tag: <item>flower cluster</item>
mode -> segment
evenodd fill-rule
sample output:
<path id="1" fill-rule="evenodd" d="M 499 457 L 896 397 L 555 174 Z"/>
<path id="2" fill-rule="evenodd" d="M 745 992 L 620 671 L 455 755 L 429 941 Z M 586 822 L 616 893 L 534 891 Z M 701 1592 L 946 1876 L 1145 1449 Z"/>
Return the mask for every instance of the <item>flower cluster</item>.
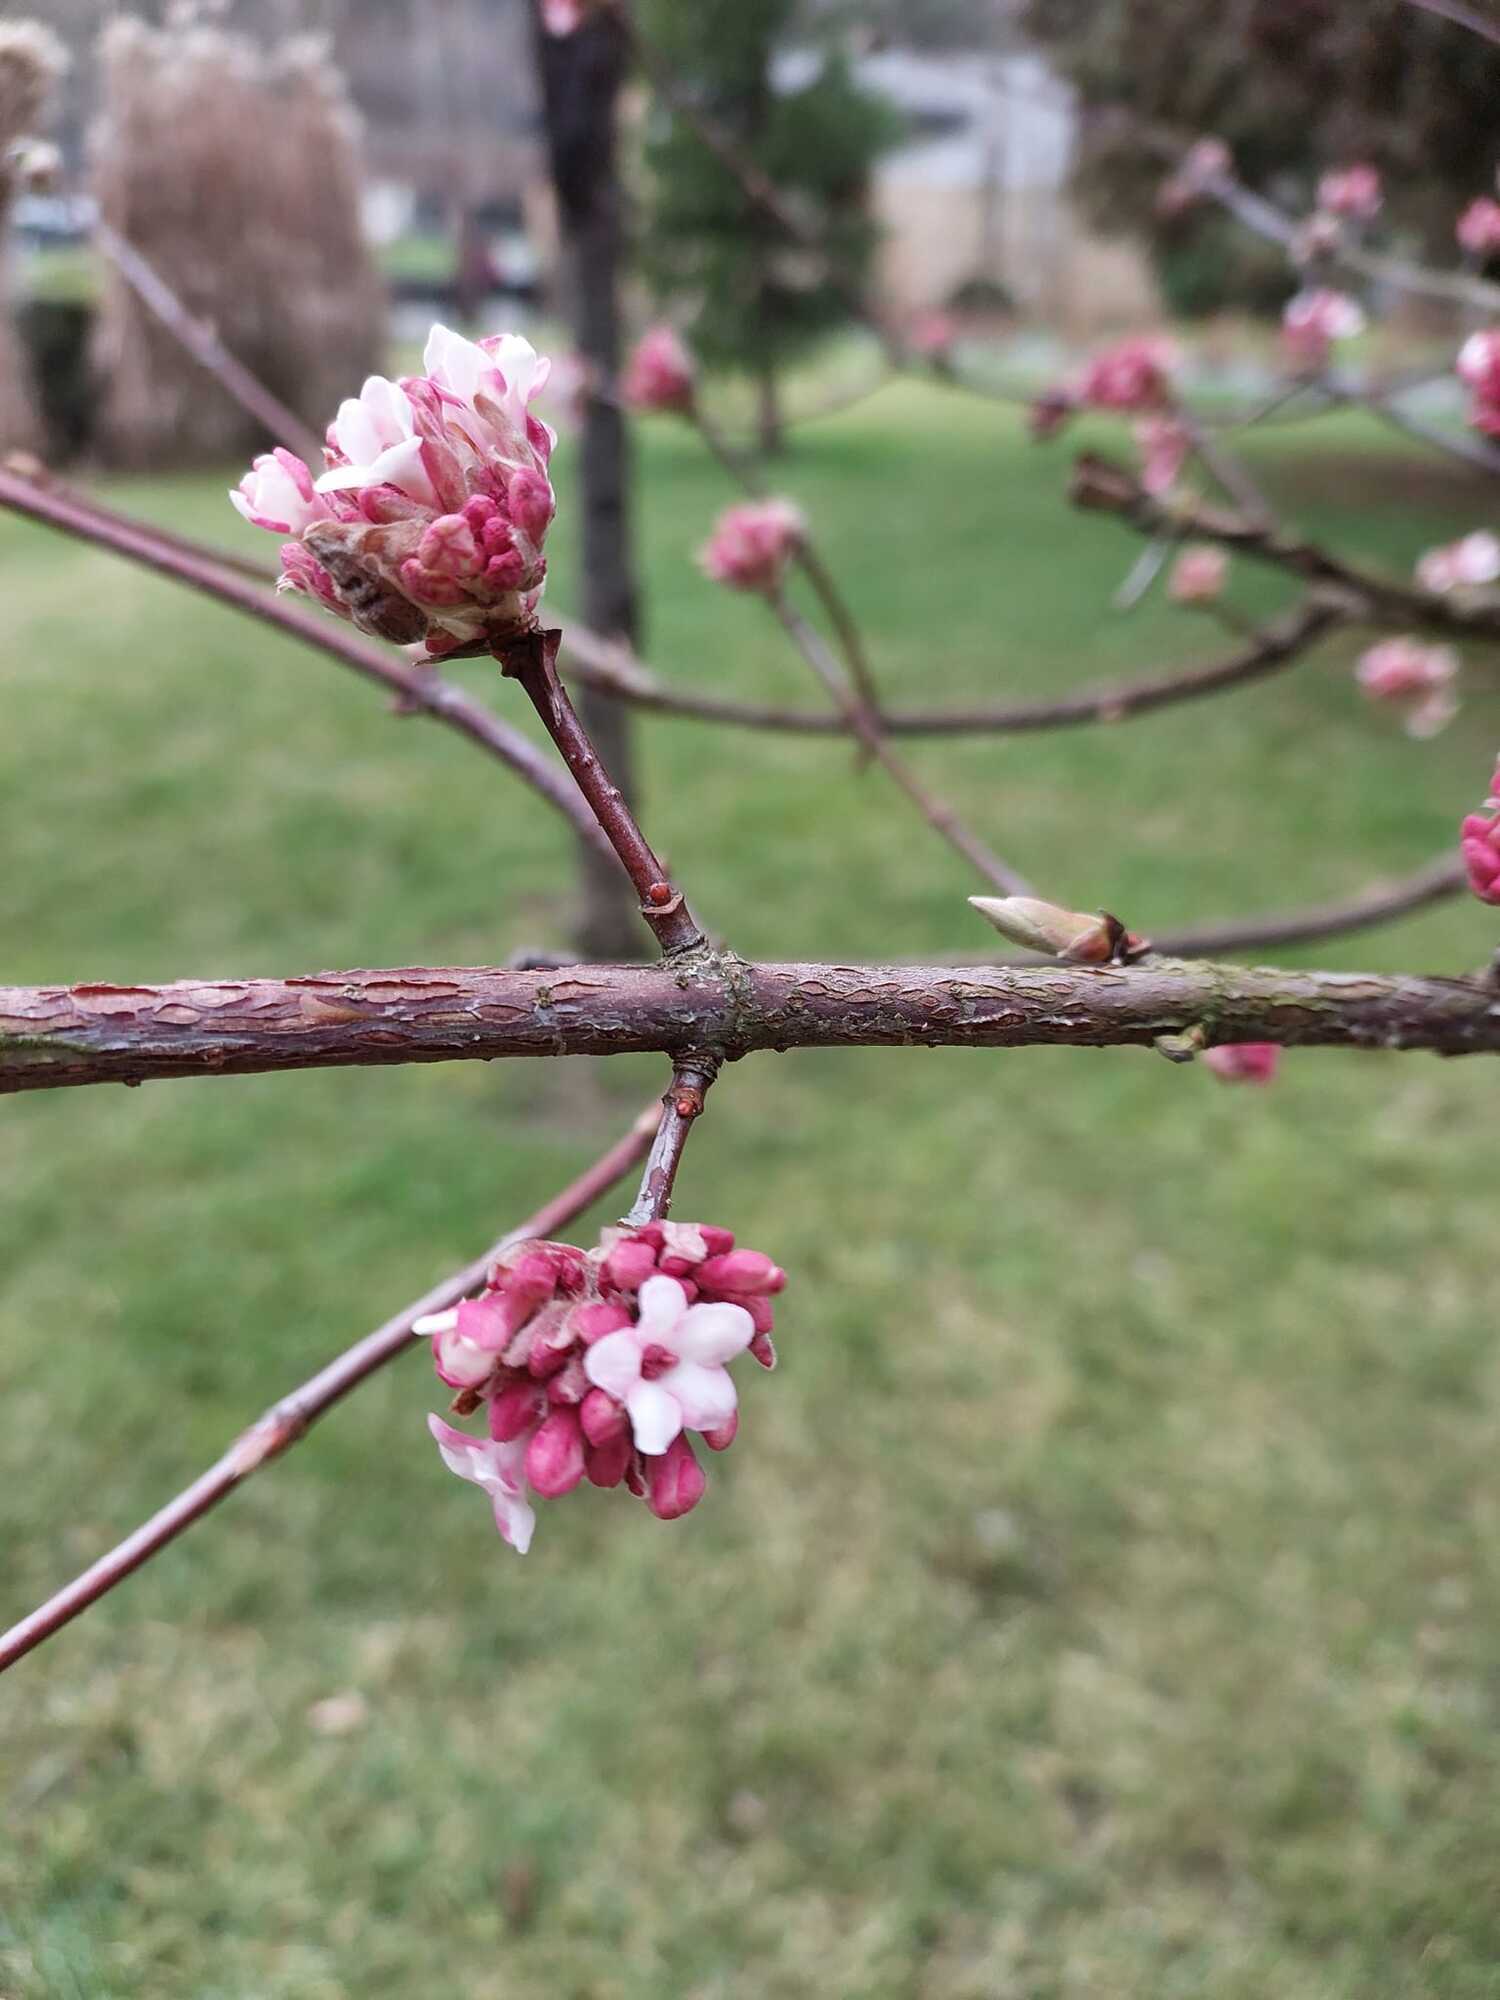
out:
<path id="1" fill-rule="evenodd" d="M 1091 359 L 1074 388 L 1077 404 L 1120 412 L 1142 412 L 1160 409 L 1171 401 L 1171 377 L 1178 361 L 1177 351 L 1171 340 L 1156 336 L 1135 336 L 1118 341 Z"/>
<path id="2" fill-rule="evenodd" d="M 732 505 L 721 514 L 698 559 L 708 577 L 736 589 L 771 593 L 777 589 L 788 565 L 806 535 L 806 520 L 798 507 L 785 499 L 773 498 Z"/>
<path id="3" fill-rule="evenodd" d="M 1500 579 L 1500 537 L 1480 529 L 1455 542 L 1427 551 L 1416 565 L 1416 579 L 1427 590 L 1440 594 L 1484 587 Z"/>
<path id="4" fill-rule="evenodd" d="M 648 330 L 635 347 L 622 376 L 621 387 L 625 401 L 637 410 L 686 413 L 692 409 L 695 393 L 695 363 L 676 330 L 664 323 Z"/>
<path id="5" fill-rule="evenodd" d="M 321 477 L 284 448 L 259 458 L 229 498 L 253 525 L 283 535 L 281 588 L 302 591 L 373 635 L 403 643 L 424 641 L 430 654 L 477 642 L 492 645 L 531 628 L 546 569 L 542 546 L 556 506 L 547 470 L 556 435 L 527 409 L 546 383 L 549 366 L 522 337 L 502 334 L 477 343 L 434 325 L 424 351 L 424 374 L 395 381 L 372 375 L 358 397 L 345 400 L 328 432 Z"/>
<path id="6" fill-rule="evenodd" d="M 1317 372 L 1326 366 L 1333 343 L 1363 333 L 1367 321 L 1360 306 L 1346 294 L 1326 288 L 1315 288 L 1297 293 L 1284 307 L 1282 329 L 1283 344 L 1289 363 L 1302 372 Z"/>
<path id="7" fill-rule="evenodd" d="M 1461 823 L 1461 851 L 1471 889 L 1480 900 L 1490 905 L 1500 905 L 1500 765 L 1497 765 L 1482 812 L 1467 815 Z"/>
<path id="8" fill-rule="evenodd" d="M 1378 169 L 1367 163 L 1360 163 L 1326 173 L 1320 179 L 1317 193 L 1318 207 L 1323 213 L 1354 221 L 1371 221 L 1379 212 L 1383 203 L 1382 181 Z"/>
<path id="9" fill-rule="evenodd" d="M 1393 708 L 1404 717 L 1405 732 L 1416 738 L 1429 738 L 1443 729 L 1456 715 L 1459 706 L 1454 688 L 1459 669 L 1458 657 L 1450 647 L 1425 644 L 1411 637 L 1399 637 L 1380 642 L 1363 653 L 1356 666 L 1356 678 L 1363 692 L 1373 701 Z"/>
<path id="10" fill-rule="evenodd" d="M 1460 215 L 1455 232 L 1460 247 L 1470 256 L 1479 260 L 1486 260 L 1500 250 L 1500 203 L 1491 197 L 1482 196 L 1475 199 Z"/>
<path id="11" fill-rule="evenodd" d="M 1489 329 L 1473 333 L 1465 343 L 1458 356 L 1457 373 L 1471 393 L 1469 423 L 1489 436 L 1500 437 L 1500 329 Z"/>
<path id="12" fill-rule="evenodd" d="M 1204 1052 L 1203 1061 L 1221 1081 L 1253 1083 L 1259 1085 L 1269 1084 L 1275 1077 L 1282 1053 L 1281 1045 L 1273 1043 L 1240 1043 L 1219 1045 Z"/>
<path id="13" fill-rule="evenodd" d="M 785 1273 L 760 1252 L 735 1247 L 731 1231 L 707 1225 L 658 1222 L 636 1229 L 610 1229 L 592 1251 L 540 1240 L 517 1245 L 493 1268 L 481 1295 L 417 1322 L 413 1331 L 430 1340 L 438 1379 L 459 1392 L 456 1409 L 487 1408 L 488 1438 L 479 1438 L 431 1416 L 428 1424 L 448 1468 L 488 1492 L 501 1538 L 524 1554 L 534 1527 L 533 1497 L 558 1498 L 586 1480 L 599 1487 L 624 1485 L 664 1521 L 686 1514 L 701 1499 L 707 1482 L 686 1435 L 696 1430 L 711 1450 L 727 1449 L 738 1429 L 737 1395 L 726 1364 L 747 1349 L 762 1366 L 774 1367 L 772 1298 L 785 1284 Z"/>

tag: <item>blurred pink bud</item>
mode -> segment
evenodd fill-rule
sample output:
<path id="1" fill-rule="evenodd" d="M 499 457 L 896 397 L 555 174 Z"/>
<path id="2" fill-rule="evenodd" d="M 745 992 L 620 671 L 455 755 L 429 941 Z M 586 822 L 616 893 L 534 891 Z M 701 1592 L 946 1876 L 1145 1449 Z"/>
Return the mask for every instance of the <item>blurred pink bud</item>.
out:
<path id="1" fill-rule="evenodd" d="M 1456 228 L 1457 239 L 1462 249 L 1471 256 L 1480 259 L 1487 259 L 1500 250 L 1500 203 L 1491 197 L 1481 196 L 1473 201 L 1460 215 Z"/>
<path id="2" fill-rule="evenodd" d="M 1228 1082 L 1245 1082 L 1263 1085 L 1271 1083 L 1276 1073 L 1282 1053 L 1281 1046 L 1273 1043 L 1244 1043 L 1222 1045 L 1205 1051 L 1203 1061 L 1222 1080 Z"/>
<path id="3" fill-rule="evenodd" d="M 1198 140 L 1189 148 L 1182 161 L 1179 171 L 1189 182 L 1200 184 L 1229 173 L 1232 167 L 1232 155 L 1229 147 L 1224 140 L 1214 135 L 1206 135 Z"/>
<path id="4" fill-rule="evenodd" d="M 795 504 L 780 498 L 739 503 L 721 513 L 709 541 L 700 552 L 700 563 L 709 578 L 740 590 L 770 592 L 776 590 L 787 566 L 806 534 L 806 520 Z"/>
<path id="5" fill-rule="evenodd" d="M 1356 679 L 1369 700 L 1395 708 L 1403 717 L 1407 733 L 1418 738 L 1432 737 L 1457 714 L 1458 704 L 1453 688 L 1459 669 L 1459 659 L 1450 647 L 1425 644 L 1409 636 L 1384 641 L 1366 650 L 1356 666 Z"/>
<path id="6" fill-rule="evenodd" d="M 583 22 L 586 10 L 585 0 L 540 0 L 542 20 L 546 33 L 557 38 L 564 38 L 575 32 Z"/>
<path id="7" fill-rule="evenodd" d="M 572 1409 L 554 1410 L 544 1419 L 527 1445 L 525 1459 L 525 1478 L 540 1496 L 547 1498 L 561 1497 L 579 1484 L 584 1476 L 584 1439 L 577 1411 Z"/>
<path id="8" fill-rule="evenodd" d="M 705 1295 L 726 1292 L 738 1295 L 769 1294 L 779 1293 L 786 1284 L 786 1273 L 763 1253 L 748 1249 L 739 1249 L 707 1259 L 697 1270 L 697 1282 Z"/>
<path id="9" fill-rule="evenodd" d="M 1355 220 L 1370 220 L 1380 211 L 1383 201 L 1381 176 L 1377 168 L 1368 163 L 1359 163 L 1323 175 L 1318 184 L 1318 207 L 1326 213 Z"/>
<path id="10" fill-rule="evenodd" d="M 1500 766 L 1497 766 L 1483 812 L 1465 816 L 1461 826 L 1461 851 L 1471 889 L 1477 898 L 1488 904 L 1500 906 Z"/>
<path id="11" fill-rule="evenodd" d="M 1423 587 L 1435 593 L 1444 594 L 1455 590 L 1482 587 L 1500 579 L 1500 538 L 1480 529 L 1454 543 L 1426 551 L 1416 566 L 1416 577 Z"/>
<path id="12" fill-rule="evenodd" d="M 546 1395 L 542 1387 L 533 1381 L 513 1381 L 490 1400 L 488 1417 L 490 1437 L 497 1442 L 508 1442 L 525 1435 L 542 1416 L 546 1407 Z"/>
<path id="13" fill-rule="evenodd" d="M 1094 407 L 1123 412 L 1142 412 L 1161 407 L 1169 400 L 1172 374 L 1177 364 L 1177 351 L 1172 341 L 1160 336 L 1133 336 L 1116 343 L 1095 356 L 1084 370 L 1077 387 L 1077 400 Z"/>
<path id="14" fill-rule="evenodd" d="M 1338 216 L 1316 212 L 1296 225 L 1288 245 L 1290 260 L 1299 267 L 1305 267 L 1332 256 L 1343 242 L 1344 230 Z"/>
<path id="15" fill-rule="evenodd" d="M 1305 372 L 1321 370 L 1326 364 L 1333 343 L 1359 334 L 1365 330 L 1365 317 L 1359 305 L 1346 294 L 1325 288 L 1300 291 L 1284 307 L 1282 327 L 1283 348 L 1291 365 Z"/>
<path id="16" fill-rule="evenodd" d="M 706 1487 L 706 1478 L 685 1436 L 679 1434 L 663 1454 L 645 1459 L 648 1505 L 657 1518 L 667 1521 L 679 1518 L 692 1510 L 702 1498 Z"/>
<path id="17" fill-rule="evenodd" d="M 1170 415 L 1155 414 L 1138 420 L 1134 428 L 1135 439 L 1142 455 L 1141 486 L 1149 494 L 1160 499 L 1175 486 L 1192 445 L 1192 434 L 1180 420 Z"/>
<path id="18" fill-rule="evenodd" d="M 739 1414 L 737 1409 L 726 1422 L 712 1430 L 702 1433 L 704 1442 L 709 1448 L 717 1452 L 728 1449 L 737 1435 L 739 1426 Z"/>
<path id="19" fill-rule="evenodd" d="M 913 352 L 937 365 L 949 363 L 959 332 L 958 322 L 952 314 L 941 310 L 931 310 L 920 315 L 913 323 L 907 335 L 907 345 Z"/>
<path id="20" fill-rule="evenodd" d="M 1500 437 L 1500 329 L 1490 329 L 1472 334 L 1461 349 L 1457 362 L 1457 373 L 1471 392 L 1470 425 L 1491 436 Z"/>
<path id="21" fill-rule="evenodd" d="M 638 342 L 625 369 L 621 385 L 624 400 L 637 410 L 685 413 L 692 409 L 695 392 L 695 370 L 693 359 L 675 329 L 665 324 L 650 328 Z"/>
<path id="22" fill-rule="evenodd" d="M 1228 558 L 1223 550 L 1206 544 L 1186 547 L 1173 565 L 1168 584 L 1168 594 L 1173 601 L 1186 605 L 1209 603 L 1218 598 L 1223 591 L 1228 573 Z"/>

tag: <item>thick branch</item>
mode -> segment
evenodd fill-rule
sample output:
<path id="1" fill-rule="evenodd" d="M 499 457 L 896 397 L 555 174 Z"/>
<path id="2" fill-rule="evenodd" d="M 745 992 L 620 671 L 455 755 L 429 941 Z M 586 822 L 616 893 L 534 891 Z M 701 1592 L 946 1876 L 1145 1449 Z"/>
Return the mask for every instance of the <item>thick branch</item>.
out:
<path id="1" fill-rule="evenodd" d="M 525 735 L 429 667 L 413 667 L 328 616 L 303 611 L 260 584 L 227 568 L 217 555 L 66 490 L 39 484 L 0 466 L 0 505 L 135 561 L 292 635 L 394 693 L 403 712 L 424 712 L 474 741 L 517 773 L 599 851 L 609 852 L 604 836 L 577 789 Z"/>
<path id="2" fill-rule="evenodd" d="M 655 1052 L 684 1057 L 820 1046 L 1134 1046 L 1202 1023 L 1211 1042 L 1257 1040 L 1314 1046 L 1425 1048 L 1450 1054 L 1500 1050 L 1500 995 L 1479 980 L 1278 970 L 1151 957 L 1127 969 L 746 964 L 731 955 L 704 951 L 650 967 L 595 965 L 545 971 L 421 967 L 327 973 L 287 979 L 0 989 L 0 1093 L 107 1082 L 504 1057 Z"/>
<path id="3" fill-rule="evenodd" d="M 1164 502 L 1148 494 L 1131 471 L 1095 454 L 1085 453 L 1076 460 L 1069 496 L 1078 507 L 1116 514 L 1143 535 L 1187 535 L 1216 542 L 1246 556 L 1318 584 L 1343 590 L 1359 614 L 1454 633 L 1500 640 L 1500 601 L 1468 602 L 1371 574 L 1344 561 L 1322 546 L 1233 511 L 1203 503 Z"/>
<path id="4" fill-rule="evenodd" d="M 112 1550 L 0 1638 L 1 1673 L 116 1586 L 211 1509 L 240 1483 L 301 1439 L 316 1420 L 362 1382 L 412 1346 L 412 1324 L 430 1313 L 446 1310 L 482 1283 L 489 1265 L 505 1249 L 528 1238 L 553 1236 L 602 1196 L 640 1160 L 658 1126 L 654 1105 L 637 1120 L 629 1132 L 563 1191 L 479 1257 L 392 1317 L 278 1402 L 242 1434 L 213 1466 Z"/>
<path id="5" fill-rule="evenodd" d="M 879 718 L 882 734 L 920 736 L 1023 733 L 1123 720 L 1260 679 L 1285 668 L 1348 615 L 1343 602 L 1311 596 L 1289 614 L 1263 627 L 1252 642 L 1221 660 L 1183 670 L 1100 686 L 1046 701 L 945 709 L 882 710 Z M 852 724 L 847 714 L 745 703 L 666 685 L 630 653 L 571 620 L 564 626 L 562 668 L 568 678 L 601 686 L 646 709 L 725 725 L 804 734 L 837 735 L 850 733 Z"/>

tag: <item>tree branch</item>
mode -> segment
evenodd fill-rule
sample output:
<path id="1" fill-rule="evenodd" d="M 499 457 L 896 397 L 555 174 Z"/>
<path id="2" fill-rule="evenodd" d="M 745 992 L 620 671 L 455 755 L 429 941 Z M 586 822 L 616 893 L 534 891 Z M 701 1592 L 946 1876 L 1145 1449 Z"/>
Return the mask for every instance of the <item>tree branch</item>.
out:
<path id="1" fill-rule="evenodd" d="M 345 1396 L 404 1351 L 412 1350 L 412 1323 L 431 1313 L 445 1310 L 481 1284 L 493 1259 L 518 1241 L 553 1235 L 595 1202 L 632 1169 L 646 1151 L 659 1122 L 655 1105 L 640 1116 L 628 1132 L 557 1196 L 477 1258 L 386 1321 L 282 1399 L 237 1438 L 217 1462 L 118 1545 L 0 1637 L 0 1673 L 7 1669 L 120 1583 L 213 1508 L 238 1485 L 304 1437 L 314 1422 Z"/>
<path id="2" fill-rule="evenodd" d="M 1373 575 L 1354 566 L 1321 546 L 1276 527 L 1206 503 L 1160 500 L 1147 493 L 1133 473 L 1098 454 L 1084 453 L 1076 461 L 1068 496 L 1077 507 L 1116 514 L 1140 534 L 1154 536 L 1171 533 L 1214 541 L 1252 559 L 1290 572 L 1309 582 L 1337 588 L 1345 592 L 1350 612 L 1362 617 L 1489 639 L 1500 639 L 1500 599 L 1465 601 Z"/>
<path id="3" fill-rule="evenodd" d="M 1406 0 L 1406 4 L 1460 26 L 1495 45 L 1500 47 L 1500 24 L 1486 18 L 1474 7 L 1464 4 L 1464 0 Z"/>
<path id="4" fill-rule="evenodd" d="M 758 1050 L 842 1046 L 1125 1046 L 1203 1024 L 1210 1042 L 1258 1040 L 1310 1046 L 1426 1048 L 1449 1054 L 1500 1051 L 1500 1000 L 1480 980 L 1281 970 L 1152 957 L 1128 968 L 890 966 L 746 963 L 730 954 L 706 950 L 654 966 L 588 965 L 541 971 L 425 967 L 331 972 L 287 979 L 0 988 L 0 1093 L 164 1078 L 506 1057 L 659 1053 L 690 1060 L 711 1051 L 731 1060 Z"/>
<path id="5" fill-rule="evenodd" d="M 703 1112 L 708 1091 L 717 1077 L 722 1059 L 710 1051 L 698 1057 L 675 1061 L 670 1084 L 663 1097 L 661 1113 L 635 1202 L 624 1220 L 628 1226 L 639 1227 L 668 1216 L 678 1169 L 695 1121 Z"/>
<path id="6" fill-rule="evenodd" d="M 88 542 L 95 543 L 292 635 L 397 695 L 400 712 L 423 712 L 469 738 L 509 767 L 566 818 L 575 831 L 603 852 L 609 852 L 604 836 L 578 790 L 524 734 L 428 666 L 413 667 L 326 615 L 303 611 L 256 582 L 227 568 L 216 554 L 180 538 L 160 535 L 153 527 L 66 490 L 39 484 L 0 466 L 0 505 Z"/>

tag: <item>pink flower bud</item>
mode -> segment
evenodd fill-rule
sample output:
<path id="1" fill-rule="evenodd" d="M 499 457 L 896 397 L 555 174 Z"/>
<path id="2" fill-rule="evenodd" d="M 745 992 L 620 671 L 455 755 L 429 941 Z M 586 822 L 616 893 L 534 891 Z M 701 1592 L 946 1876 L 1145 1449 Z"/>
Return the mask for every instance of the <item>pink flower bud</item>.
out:
<path id="1" fill-rule="evenodd" d="M 1228 558 L 1222 550 L 1208 545 L 1195 545 L 1184 550 L 1175 563 L 1168 582 L 1168 594 L 1174 602 L 1190 605 L 1212 602 L 1222 593 L 1228 573 Z"/>
<path id="2" fill-rule="evenodd" d="M 1356 666 L 1356 678 L 1364 693 L 1373 701 L 1393 708 L 1403 716 L 1407 733 L 1418 738 L 1430 737 L 1442 729 L 1459 710 L 1453 687 L 1459 668 L 1458 657 L 1450 647 L 1426 645 L 1410 636 L 1386 640 L 1366 650 Z"/>
<path id="3" fill-rule="evenodd" d="M 631 1313 L 619 1303 L 599 1301 L 586 1304 L 575 1309 L 571 1319 L 572 1328 L 578 1339 L 587 1347 L 609 1334 L 634 1324 Z"/>
<path id="4" fill-rule="evenodd" d="M 748 1295 L 729 1302 L 739 1304 L 749 1313 L 755 1332 L 769 1334 L 774 1329 L 774 1308 L 770 1295 Z"/>
<path id="5" fill-rule="evenodd" d="M 931 310 L 919 316 L 908 331 L 907 344 L 914 353 L 926 359 L 939 369 L 951 366 L 952 352 L 959 335 L 958 322 L 952 314 L 941 310 Z"/>
<path id="6" fill-rule="evenodd" d="M 621 1291 L 635 1292 L 657 1270 L 657 1251 L 648 1243 L 636 1240 L 626 1240 L 616 1245 L 606 1259 L 601 1271 L 601 1281 Z"/>
<path id="7" fill-rule="evenodd" d="M 1381 177 L 1377 168 L 1366 162 L 1324 174 L 1318 185 L 1318 207 L 1326 213 L 1356 220 L 1370 220 L 1381 210 L 1383 199 Z"/>
<path id="8" fill-rule="evenodd" d="M 584 1439 L 576 1410 L 556 1410 L 544 1419 L 526 1447 L 525 1474 L 528 1482 L 542 1497 L 555 1498 L 564 1495 L 579 1484 L 584 1474 Z"/>
<path id="9" fill-rule="evenodd" d="M 638 343 L 625 369 L 621 386 L 625 401 L 637 410 L 684 412 L 691 410 L 695 391 L 695 372 L 692 357 L 673 328 L 663 324 L 650 329 Z"/>
<path id="10" fill-rule="evenodd" d="M 1283 346 L 1290 364 L 1306 372 L 1317 372 L 1326 365 L 1333 343 L 1363 333 L 1366 322 L 1362 309 L 1348 295 L 1324 288 L 1299 292 L 1284 308 L 1282 328 Z"/>
<path id="11" fill-rule="evenodd" d="M 1471 392 L 1469 419 L 1471 425 L 1487 435 L 1500 437 L 1500 329 L 1492 329 L 1472 334 L 1459 353 L 1457 364 L 1458 375 Z"/>
<path id="12" fill-rule="evenodd" d="M 1427 589 L 1438 594 L 1446 594 L 1455 590 L 1481 588 L 1500 580 L 1500 538 L 1485 530 L 1478 530 L 1451 544 L 1441 546 L 1425 552 L 1416 565 L 1417 580 Z"/>
<path id="13" fill-rule="evenodd" d="M 728 1449 L 737 1435 L 739 1424 L 739 1413 L 737 1409 L 724 1423 L 712 1430 L 701 1433 L 704 1443 L 711 1449 L 717 1452 Z"/>
<path id="14" fill-rule="evenodd" d="M 648 1505 L 658 1519 L 669 1521 L 687 1514 L 699 1503 L 706 1489 L 706 1478 L 694 1455 L 685 1435 L 680 1433 L 668 1447 L 665 1454 L 644 1460 Z"/>
<path id="15" fill-rule="evenodd" d="M 455 1327 L 440 1331 L 433 1336 L 433 1361 L 438 1378 L 448 1386 L 457 1389 L 479 1387 L 495 1370 L 497 1355 L 468 1339 Z"/>
<path id="16" fill-rule="evenodd" d="M 629 1432 L 629 1418 L 622 1404 L 604 1390 L 591 1388 L 580 1405 L 579 1414 L 585 1436 L 591 1445 L 602 1446 Z"/>
<path id="17" fill-rule="evenodd" d="M 540 544 L 553 517 L 555 502 L 551 486 L 547 478 L 535 470 L 523 468 L 512 475 L 507 490 L 508 510 L 512 521 L 531 542 Z"/>
<path id="18" fill-rule="evenodd" d="M 1467 815 L 1461 824 L 1461 851 L 1471 890 L 1482 901 L 1491 905 L 1500 905 L 1500 766 L 1497 766 L 1483 812 Z"/>
<path id="19" fill-rule="evenodd" d="M 546 1394 L 549 1404 L 556 1406 L 578 1406 L 590 1391 L 580 1351 L 574 1346 L 568 1354 L 563 1368 L 546 1380 Z"/>
<path id="20" fill-rule="evenodd" d="M 1176 484 L 1192 445 L 1191 434 L 1183 423 L 1171 415 L 1153 414 L 1139 420 L 1134 427 L 1135 440 L 1141 453 L 1141 485 L 1148 494 L 1159 498 L 1169 493 Z"/>
<path id="21" fill-rule="evenodd" d="M 613 1488 L 625 1480 L 634 1462 L 634 1446 L 628 1430 L 600 1445 L 590 1445 L 585 1452 L 585 1472 L 590 1483 L 601 1488 Z"/>
<path id="22" fill-rule="evenodd" d="M 489 1431 L 492 1439 L 499 1442 L 507 1442 L 523 1436 L 543 1416 L 546 1406 L 546 1392 L 534 1381 L 519 1380 L 511 1382 L 491 1399 L 489 1406 Z"/>
<path id="23" fill-rule="evenodd" d="M 1076 390 L 1077 400 L 1094 407 L 1123 412 L 1141 412 L 1162 407 L 1170 401 L 1172 373 L 1177 365 L 1177 352 L 1172 342 L 1159 336 L 1136 336 L 1117 342 L 1097 355 L 1086 367 Z"/>
<path id="24" fill-rule="evenodd" d="M 702 1291 L 709 1296 L 724 1291 L 740 1296 L 776 1293 L 782 1290 L 786 1282 L 786 1273 L 761 1252 L 738 1248 L 723 1255 L 709 1258 L 698 1268 L 697 1281 Z"/>
<path id="25" fill-rule="evenodd" d="M 1457 240 L 1465 252 L 1478 259 L 1487 259 L 1500 250 L 1500 203 L 1488 196 L 1481 196 L 1472 202 L 1462 213 L 1456 226 Z"/>
<path id="26" fill-rule="evenodd" d="M 806 521 L 797 506 L 780 498 L 740 503 L 725 510 L 718 519 L 711 537 L 700 553 L 700 563 L 708 576 L 733 588 L 749 591 L 775 591 L 793 554 L 806 535 Z"/>
<path id="27" fill-rule="evenodd" d="M 735 1244 L 735 1236 L 733 1231 L 714 1225 L 698 1224 L 697 1229 L 704 1243 L 706 1254 L 710 1256 L 722 1255 L 733 1249 Z"/>
<path id="28" fill-rule="evenodd" d="M 769 1333 L 758 1329 L 749 1344 L 748 1351 L 757 1363 L 768 1371 L 775 1368 L 777 1360 L 776 1350 Z"/>
<path id="29" fill-rule="evenodd" d="M 1203 1058 L 1206 1065 L 1223 1081 L 1268 1084 L 1272 1081 L 1278 1068 L 1282 1052 L 1280 1045 L 1272 1043 L 1224 1044 L 1206 1051 Z"/>

